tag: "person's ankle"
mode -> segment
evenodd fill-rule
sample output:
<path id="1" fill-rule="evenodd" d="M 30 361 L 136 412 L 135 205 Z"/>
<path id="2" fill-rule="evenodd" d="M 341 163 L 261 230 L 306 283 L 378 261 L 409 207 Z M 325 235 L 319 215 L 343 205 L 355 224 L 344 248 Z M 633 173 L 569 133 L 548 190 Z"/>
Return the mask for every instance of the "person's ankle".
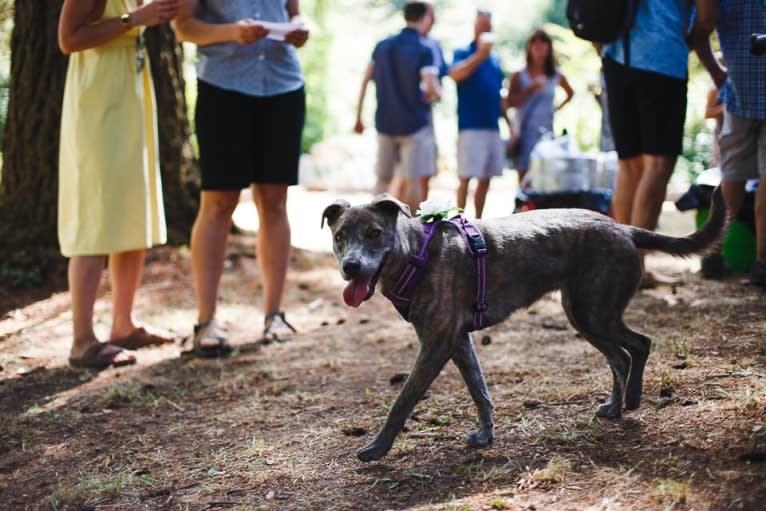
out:
<path id="1" fill-rule="evenodd" d="M 202 327 L 206 326 L 215 320 L 213 316 L 199 316 L 197 320 L 197 321 L 196 325 Z"/>
<path id="2" fill-rule="evenodd" d="M 93 332 L 88 334 L 82 334 L 74 337 L 72 345 L 70 351 L 70 356 L 78 356 L 85 352 L 89 348 L 93 345 L 100 342 Z"/>
<path id="3" fill-rule="evenodd" d="M 131 321 L 127 322 L 121 321 L 123 322 L 114 322 L 111 329 L 109 339 L 118 339 L 129 336 L 130 334 L 134 332 L 137 328 L 136 324 Z"/>

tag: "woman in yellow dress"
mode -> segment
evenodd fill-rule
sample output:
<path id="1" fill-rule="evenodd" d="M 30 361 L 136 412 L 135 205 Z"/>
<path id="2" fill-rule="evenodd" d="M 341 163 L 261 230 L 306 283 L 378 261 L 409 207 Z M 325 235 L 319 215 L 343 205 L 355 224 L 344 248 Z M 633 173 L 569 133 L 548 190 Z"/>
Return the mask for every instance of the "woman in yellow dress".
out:
<path id="1" fill-rule="evenodd" d="M 59 47 L 70 57 L 62 110 L 59 169 L 58 231 L 62 254 L 69 257 L 68 278 L 72 302 L 74 336 L 69 360 L 71 365 L 98 369 L 135 363 L 135 358 L 123 350 L 173 341 L 134 325 L 132 315 L 134 295 L 140 281 L 146 249 L 165 242 L 166 236 L 159 169 L 155 105 L 149 65 L 141 37 L 143 28 L 168 22 L 176 16 L 179 0 L 158 0 L 148 3 L 137 0 L 64 0 L 59 25 Z M 113 298 L 113 320 L 109 342 L 101 343 L 93 331 L 93 311 L 105 258 L 108 257 Z"/>

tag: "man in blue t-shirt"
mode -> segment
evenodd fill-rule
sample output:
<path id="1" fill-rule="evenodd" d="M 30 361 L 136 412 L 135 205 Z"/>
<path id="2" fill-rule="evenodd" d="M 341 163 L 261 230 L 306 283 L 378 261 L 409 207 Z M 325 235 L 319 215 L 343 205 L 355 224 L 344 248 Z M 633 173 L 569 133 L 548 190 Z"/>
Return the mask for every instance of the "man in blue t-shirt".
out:
<path id="1" fill-rule="evenodd" d="M 634 24 L 629 33 L 629 63 L 625 58 L 626 53 L 623 37 L 605 47 L 603 63 L 607 89 L 609 117 L 619 161 L 619 168 L 612 206 L 614 218 L 619 222 L 652 230 L 656 228 L 669 180 L 681 151 L 687 100 L 688 37 L 695 37 L 703 24 L 710 24 L 712 0 L 639 0 Z M 650 272 L 645 271 L 641 283 L 642 287 L 651 287 L 663 281 Z M 694 6 L 697 12 L 696 16 L 692 16 Z"/>
<path id="2" fill-rule="evenodd" d="M 383 192 L 390 182 L 390 192 L 409 205 L 413 212 L 425 198 L 420 177 L 435 168 L 435 147 L 431 125 L 431 114 L 430 103 L 439 99 L 438 70 L 434 64 L 434 51 L 422 40 L 433 24 L 434 16 L 433 4 L 423 1 L 412 1 L 405 4 L 404 15 L 406 26 L 401 32 L 385 39 L 376 45 L 362 81 L 356 114 L 355 133 L 361 133 L 365 130 L 361 118 L 366 89 L 370 80 L 375 80 L 377 107 L 375 118 L 375 125 L 378 132 L 378 148 L 376 169 L 377 177 L 376 193 Z"/>
<path id="3" fill-rule="evenodd" d="M 492 52 L 493 40 L 491 14 L 487 11 L 478 11 L 474 26 L 474 40 L 466 47 L 455 51 L 453 63 L 448 75 L 457 83 L 458 101 L 458 174 L 460 182 L 457 194 L 457 204 L 459 208 L 465 208 L 470 178 L 477 178 L 478 182 L 474 196 L 474 205 L 477 218 L 481 218 L 491 177 L 502 175 L 505 159 L 503 145 L 499 135 L 498 119 L 501 115 L 501 90 L 504 76 L 498 56 Z"/>

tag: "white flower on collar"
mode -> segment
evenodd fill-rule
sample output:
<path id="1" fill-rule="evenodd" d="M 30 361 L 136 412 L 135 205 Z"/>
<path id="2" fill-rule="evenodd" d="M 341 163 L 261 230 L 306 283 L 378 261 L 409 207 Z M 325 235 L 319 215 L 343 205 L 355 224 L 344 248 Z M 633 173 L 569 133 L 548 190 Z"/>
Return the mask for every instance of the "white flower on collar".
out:
<path id="1" fill-rule="evenodd" d="M 449 218 L 452 214 L 459 213 L 461 210 L 457 208 L 452 199 L 444 196 L 440 197 L 436 196 L 420 203 L 419 207 L 416 214 L 423 223 L 443 220 Z"/>

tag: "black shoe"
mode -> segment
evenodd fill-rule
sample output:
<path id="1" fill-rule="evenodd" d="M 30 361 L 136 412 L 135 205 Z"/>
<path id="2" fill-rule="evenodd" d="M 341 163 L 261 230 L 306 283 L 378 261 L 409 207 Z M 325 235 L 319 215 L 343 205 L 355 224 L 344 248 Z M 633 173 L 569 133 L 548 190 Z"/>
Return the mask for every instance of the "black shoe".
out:
<path id="1" fill-rule="evenodd" d="M 750 271 L 750 276 L 748 280 L 749 284 L 761 287 L 766 289 L 766 262 L 759 261 L 755 261 L 751 266 Z"/>
<path id="2" fill-rule="evenodd" d="M 710 253 L 702 257 L 701 264 L 701 273 L 703 278 L 708 279 L 720 279 L 731 273 L 731 271 L 726 265 L 721 254 L 719 253 Z"/>

